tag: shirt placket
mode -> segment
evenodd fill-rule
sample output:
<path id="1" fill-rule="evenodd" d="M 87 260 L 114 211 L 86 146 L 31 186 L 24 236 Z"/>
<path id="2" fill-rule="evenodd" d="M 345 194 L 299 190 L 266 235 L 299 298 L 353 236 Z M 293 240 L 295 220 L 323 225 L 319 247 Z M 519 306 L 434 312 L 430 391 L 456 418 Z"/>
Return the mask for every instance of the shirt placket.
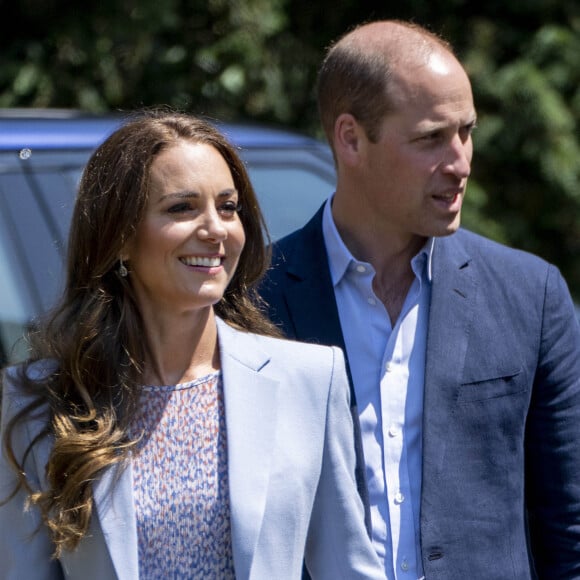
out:
<path id="1" fill-rule="evenodd" d="M 392 544 L 393 566 L 396 578 L 416 578 L 416 567 L 414 519 L 405 436 L 406 406 L 408 393 L 409 371 L 409 354 L 405 349 L 404 335 L 407 316 L 416 316 L 416 309 L 410 309 L 407 303 L 412 303 L 417 297 L 413 295 L 419 290 L 414 284 L 398 321 L 389 338 L 382 363 L 383 370 L 380 385 L 382 425 L 386 487 L 389 511 L 390 535 Z"/>

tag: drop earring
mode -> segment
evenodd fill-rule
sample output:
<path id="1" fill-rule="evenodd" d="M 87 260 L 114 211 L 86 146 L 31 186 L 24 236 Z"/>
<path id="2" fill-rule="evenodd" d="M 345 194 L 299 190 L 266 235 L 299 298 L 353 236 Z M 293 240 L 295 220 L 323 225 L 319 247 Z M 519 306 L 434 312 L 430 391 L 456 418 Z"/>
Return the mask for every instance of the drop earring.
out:
<path id="1" fill-rule="evenodd" d="M 118 268 L 118 272 L 120 276 L 124 278 L 125 277 L 128 275 L 128 271 L 126 267 L 123 262 L 122 258 L 119 259 L 120 263 Z"/>

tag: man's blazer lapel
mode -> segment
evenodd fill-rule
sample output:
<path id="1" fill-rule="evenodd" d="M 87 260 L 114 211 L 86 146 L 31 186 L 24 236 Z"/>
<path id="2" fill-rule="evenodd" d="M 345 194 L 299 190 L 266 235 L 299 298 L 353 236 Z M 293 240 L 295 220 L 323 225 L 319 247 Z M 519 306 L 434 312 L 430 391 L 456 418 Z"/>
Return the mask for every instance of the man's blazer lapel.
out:
<path id="1" fill-rule="evenodd" d="M 218 328 L 225 401 L 232 542 L 236 574 L 242 578 L 249 578 L 265 511 L 275 440 L 278 406 L 278 382 L 259 373 L 270 360 L 270 356 L 262 350 L 259 340 L 253 335 L 234 330 L 219 319 Z"/>
<path id="2" fill-rule="evenodd" d="M 304 227 L 294 239 L 290 251 L 283 246 L 277 259 L 285 260 L 287 273 L 292 282 L 285 285 L 285 296 L 298 340 L 338 346 L 345 352 L 345 345 L 340 323 L 322 230 L 323 205 L 314 216 Z M 347 364 L 347 371 L 350 380 L 350 371 Z"/>
<path id="3" fill-rule="evenodd" d="M 447 429 L 454 407 L 463 371 L 470 328 L 473 323 L 477 286 L 475 272 L 471 257 L 463 248 L 459 240 L 461 233 L 445 238 L 436 238 L 433 257 L 433 279 L 427 341 L 424 396 L 423 445 L 423 481 L 436 485 L 436 478 L 443 466 Z"/>

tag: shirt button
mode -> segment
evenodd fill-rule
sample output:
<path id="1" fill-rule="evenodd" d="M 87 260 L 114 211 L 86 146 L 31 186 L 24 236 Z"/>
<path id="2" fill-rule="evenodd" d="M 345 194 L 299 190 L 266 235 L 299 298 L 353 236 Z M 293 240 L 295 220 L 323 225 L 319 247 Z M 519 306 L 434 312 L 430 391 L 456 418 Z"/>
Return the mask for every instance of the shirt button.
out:
<path id="1" fill-rule="evenodd" d="M 395 503 L 400 504 L 404 502 L 405 498 L 404 494 L 400 493 L 402 492 L 397 492 L 394 497 L 394 499 Z"/>
<path id="2" fill-rule="evenodd" d="M 374 298 L 370 297 L 367 300 L 368 304 L 373 306 L 376 305 L 376 300 Z"/>
<path id="3" fill-rule="evenodd" d="M 392 437 L 396 437 L 398 436 L 400 432 L 399 428 L 395 425 L 391 425 L 388 431 L 389 436 Z"/>
<path id="4" fill-rule="evenodd" d="M 356 271 L 360 273 L 362 273 L 366 272 L 366 270 L 365 266 L 359 264 L 359 265 L 356 266 Z"/>
<path id="5" fill-rule="evenodd" d="M 405 559 L 403 559 L 401 563 L 401 569 L 406 572 L 407 571 L 409 570 L 409 565 L 407 560 Z"/>

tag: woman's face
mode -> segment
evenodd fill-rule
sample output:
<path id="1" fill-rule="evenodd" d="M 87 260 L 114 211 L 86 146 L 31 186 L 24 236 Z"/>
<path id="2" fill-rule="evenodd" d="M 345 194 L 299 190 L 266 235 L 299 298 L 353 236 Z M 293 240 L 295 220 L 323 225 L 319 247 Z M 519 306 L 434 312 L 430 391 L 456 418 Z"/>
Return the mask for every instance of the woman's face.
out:
<path id="1" fill-rule="evenodd" d="M 236 269 L 245 241 L 245 235 L 238 213 L 238 194 L 228 165 L 217 149 L 207 144 L 182 141 L 160 153 L 152 164 L 149 198 L 144 217 L 123 257 L 127 262 L 131 281 L 142 313 L 149 310 L 157 314 L 167 311 L 182 313 L 188 311 L 210 307 L 221 299 Z"/>

